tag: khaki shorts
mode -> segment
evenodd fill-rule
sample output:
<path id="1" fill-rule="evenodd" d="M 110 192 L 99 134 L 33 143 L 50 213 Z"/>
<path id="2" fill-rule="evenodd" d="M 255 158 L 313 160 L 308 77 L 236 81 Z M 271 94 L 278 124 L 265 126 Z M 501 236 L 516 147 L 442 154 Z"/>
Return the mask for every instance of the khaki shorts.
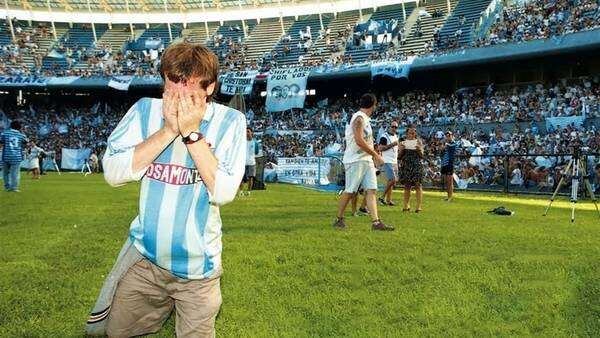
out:
<path id="1" fill-rule="evenodd" d="M 130 268 L 119 282 L 113 300 L 107 324 L 107 333 L 109 337 L 128 337 L 148 334 L 158 331 L 174 309 L 176 313 L 176 337 L 215 337 L 215 319 L 222 301 L 220 289 L 220 272 L 207 279 L 199 280 L 191 280 L 179 278 L 152 263 L 148 259 L 143 259 Z"/>
<path id="2" fill-rule="evenodd" d="M 346 164 L 345 165 L 345 193 L 357 193 L 360 187 L 366 190 L 377 190 L 377 181 L 376 170 L 372 161 L 358 161 Z"/>

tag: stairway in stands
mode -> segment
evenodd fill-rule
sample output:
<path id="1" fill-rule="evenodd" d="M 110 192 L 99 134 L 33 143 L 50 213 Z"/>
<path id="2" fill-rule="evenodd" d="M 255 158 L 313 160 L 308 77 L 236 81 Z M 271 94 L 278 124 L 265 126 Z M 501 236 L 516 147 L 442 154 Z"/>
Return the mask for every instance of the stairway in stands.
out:
<path id="1" fill-rule="evenodd" d="M 260 23 L 256 25 L 252 32 L 246 39 L 246 44 L 248 48 L 246 55 L 247 60 L 258 60 L 266 52 L 271 51 L 279 41 L 282 35 L 281 26 L 278 18 L 270 18 L 268 19 L 262 19 Z M 283 19 L 284 30 L 287 31 L 293 22 L 293 18 L 287 17 Z"/>
<path id="2" fill-rule="evenodd" d="M 64 46 L 73 49 L 71 50 L 76 50 L 80 48 L 84 48 L 88 49 L 94 46 L 94 36 L 93 31 L 90 26 L 84 26 L 80 24 L 74 24 L 74 26 L 67 31 L 63 38 L 68 39 L 64 42 Z M 101 37 L 108 28 L 107 25 L 103 25 L 98 24 L 95 25 L 96 37 Z"/>
<path id="3" fill-rule="evenodd" d="M 170 24 L 171 30 L 172 41 L 169 35 L 168 26 L 165 24 L 160 24 L 158 25 L 152 25 L 142 33 L 138 40 L 142 41 L 153 38 L 159 37 L 162 41 L 165 48 L 173 41 L 181 36 L 182 26 L 178 24 Z"/>
<path id="4" fill-rule="evenodd" d="M 208 23 L 208 34 L 207 36 L 206 28 L 204 23 L 198 23 L 188 24 L 186 29 L 182 30 L 182 37 L 194 43 L 200 43 L 206 46 L 207 40 L 211 39 L 219 27 L 219 23 L 215 22 L 210 22 L 212 23 Z"/>
<path id="5" fill-rule="evenodd" d="M 313 44 L 317 39 L 321 25 L 318 15 L 310 15 L 306 16 L 302 16 L 292 24 L 290 28 L 286 30 L 286 34 L 290 35 L 291 41 L 285 43 L 281 41 L 273 48 L 278 53 L 277 60 L 278 65 L 289 65 L 298 63 L 299 57 L 306 54 L 303 48 L 298 48 L 298 44 L 299 42 L 303 43 L 300 38 L 300 31 L 306 32 L 306 27 L 310 27 Z M 322 16 L 323 26 L 326 27 L 331 19 L 331 17 Z M 289 46 L 290 50 L 286 55 L 284 52 L 284 45 Z"/>
<path id="6" fill-rule="evenodd" d="M 359 19 L 359 11 L 349 11 L 347 12 L 338 13 L 336 18 L 331 19 L 330 24 L 325 27 L 330 29 L 331 43 L 338 42 L 342 42 L 337 39 L 338 33 L 346 31 L 348 24 L 353 29 L 357 23 Z M 314 51 L 321 49 L 324 51 L 319 55 L 312 55 L 307 57 L 307 60 L 311 61 L 320 59 L 322 57 L 326 60 L 328 60 L 332 54 L 330 50 L 326 44 L 326 39 L 317 39 L 312 49 Z M 342 47 L 342 51 L 346 50 L 345 49 L 345 42 Z"/>
<path id="7" fill-rule="evenodd" d="M 402 8 L 401 4 L 385 6 L 379 8 L 371 15 L 370 19 L 379 21 L 394 18 L 398 20 L 398 25 L 403 28 L 404 20 Z M 366 49 L 361 46 L 348 46 L 346 50 L 346 54 L 351 56 L 353 62 L 361 62 L 366 61 L 371 53 L 381 50 L 382 48 L 381 44 L 377 43 L 373 43 L 373 49 Z M 410 16 L 415 7 L 415 3 L 405 3 L 406 19 Z M 385 51 L 385 46 L 382 47 Z"/>
<path id="8" fill-rule="evenodd" d="M 113 53 L 123 50 L 125 43 L 131 35 L 129 25 L 112 25 L 112 29 L 107 29 L 102 36 L 98 35 L 98 45 L 110 44 Z"/>
<path id="9" fill-rule="evenodd" d="M 456 31 L 461 27 L 462 35 L 458 42 L 460 46 L 467 46 L 472 42 L 472 38 L 471 34 L 473 29 L 473 24 L 479 20 L 482 12 L 488 7 L 490 0 L 459 0 L 450 17 L 448 18 L 443 27 L 440 34 L 442 43 L 449 40 L 449 39 L 454 37 Z M 461 15 L 465 16 L 465 22 L 462 26 L 459 21 Z"/>
<path id="10" fill-rule="evenodd" d="M 434 28 L 438 25 L 440 29 L 449 15 L 447 4 L 445 0 L 429 3 L 425 6 L 419 7 L 414 10 L 418 12 L 423 9 L 425 10 L 431 15 L 436 9 L 442 11 L 442 16 L 435 18 L 428 16 L 420 16 L 421 24 L 421 30 L 422 34 L 420 37 L 416 34 L 417 29 L 416 23 L 412 28 L 408 35 L 404 45 L 400 46 L 400 50 L 406 54 L 412 54 L 410 53 L 418 54 L 424 51 L 424 47 L 427 42 L 432 42 L 433 38 Z M 451 10 L 455 8 L 457 1 L 455 0 L 451 0 Z"/>

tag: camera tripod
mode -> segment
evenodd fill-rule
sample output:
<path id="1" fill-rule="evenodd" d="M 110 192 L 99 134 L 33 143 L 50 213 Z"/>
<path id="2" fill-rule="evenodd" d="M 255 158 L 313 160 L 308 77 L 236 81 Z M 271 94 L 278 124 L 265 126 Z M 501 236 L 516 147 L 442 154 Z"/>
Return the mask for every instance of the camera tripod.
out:
<path id="1" fill-rule="evenodd" d="M 566 182 L 565 177 L 570 176 L 571 178 L 571 193 L 570 197 L 571 207 L 571 222 L 575 222 L 575 206 L 578 200 L 578 192 L 580 179 L 583 179 L 583 186 L 587 191 L 591 199 L 594 204 L 599 216 L 600 216 L 600 212 L 597 201 L 589 181 L 589 177 L 586 172 L 586 165 L 585 161 L 581 161 L 579 151 L 575 151 L 573 156 L 569 161 L 557 186 L 543 215 L 546 216 L 557 194 Z"/>

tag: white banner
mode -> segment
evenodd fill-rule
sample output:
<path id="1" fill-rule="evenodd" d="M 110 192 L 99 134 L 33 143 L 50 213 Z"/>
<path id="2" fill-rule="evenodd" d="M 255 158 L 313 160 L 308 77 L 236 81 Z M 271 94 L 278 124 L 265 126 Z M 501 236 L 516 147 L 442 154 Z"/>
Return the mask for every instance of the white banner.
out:
<path id="1" fill-rule="evenodd" d="M 330 170 L 330 158 L 310 157 L 299 157 L 289 158 L 281 157 L 277 159 L 277 167 L 275 168 L 278 182 L 306 185 L 326 185 L 330 183 L 327 176 Z"/>
<path id="2" fill-rule="evenodd" d="M 546 118 L 546 128 L 555 130 L 564 128 L 570 125 L 574 125 L 575 127 L 580 128 L 583 124 L 585 120 L 585 116 L 567 116 L 565 117 L 552 117 Z"/>
<path id="3" fill-rule="evenodd" d="M 112 76 L 108 84 L 109 87 L 119 90 L 123 91 L 127 91 L 131 82 L 133 78 L 133 76 Z"/>
<path id="4" fill-rule="evenodd" d="M 241 93 L 247 95 L 251 93 L 255 78 L 258 73 L 258 70 L 254 70 L 250 71 L 241 71 L 229 72 L 225 74 L 220 78 L 221 86 L 221 93 L 228 95 L 234 95 L 237 93 Z"/>
<path id="5" fill-rule="evenodd" d="M 268 112 L 278 112 L 293 108 L 303 108 L 306 95 L 306 89 L 307 79 L 310 72 L 310 67 L 294 67 L 283 69 L 274 69 L 270 71 L 267 82 L 267 90 L 266 107 Z"/>
<path id="6" fill-rule="evenodd" d="M 54 77 L 50 78 L 47 82 L 48 85 L 68 85 L 76 81 L 82 77 L 78 76 L 64 76 L 62 77 Z"/>
<path id="7" fill-rule="evenodd" d="M 76 170 L 81 170 L 86 161 L 89 157 L 91 153 L 91 149 L 87 148 L 79 149 L 74 149 L 62 148 L 61 165 L 61 169 Z"/>

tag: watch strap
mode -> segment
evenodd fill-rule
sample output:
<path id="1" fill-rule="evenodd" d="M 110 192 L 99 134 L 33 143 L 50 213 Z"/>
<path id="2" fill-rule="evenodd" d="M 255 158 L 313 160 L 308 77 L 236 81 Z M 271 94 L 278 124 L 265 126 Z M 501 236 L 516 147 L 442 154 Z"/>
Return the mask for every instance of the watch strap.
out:
<path id="1" fill-rule="evenodd" d="M 202 133 L 198 132 L 192 132 L 186 136 L 183 136 L 182 139 L 183 143 L 186 144 L 191 144 L 199 141 L 203 139 L 204 137 L 204 135 Z M 190 136 L 194 134 L 199 136 L 198 137 L 196 140 L 192 140 Z"/>

